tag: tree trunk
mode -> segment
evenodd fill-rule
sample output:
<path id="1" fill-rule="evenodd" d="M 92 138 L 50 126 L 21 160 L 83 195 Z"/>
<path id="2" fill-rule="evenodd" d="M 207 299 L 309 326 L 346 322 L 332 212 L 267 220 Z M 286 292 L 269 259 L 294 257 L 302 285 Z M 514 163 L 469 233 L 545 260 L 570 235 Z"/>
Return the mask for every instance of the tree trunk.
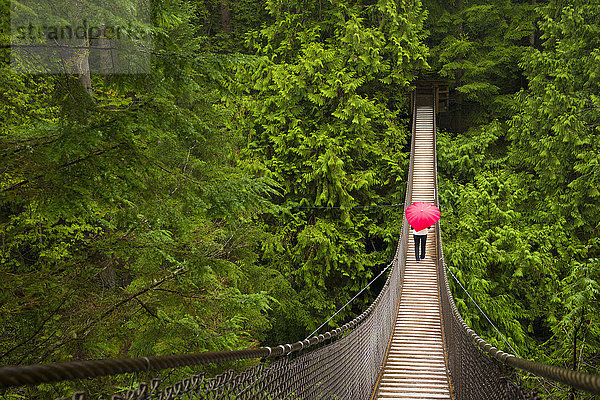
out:
<path id="1" fill-rule="evenodd" d="M 100 64 L 98 69 L 98 73 L 107 75 L 116 72 L 115 60 L 113 56 L 113 50 L 112 48 L 115 44 L 115 40 L 107 37 L 106 27 L 102 27 L 101 35 L 97 38 L 99 55 L 99 60 Z"/>
<path id="2" fill-rule="evenodd" d="M 457 90 L 457 126 L 459 131 L 463 131 L 463 97 L 461 92 Z M 462 79 L 464 71 L 461 69 L 459 69 L 456 74 L 456 87 L 462 86 Z M 461 38 L 463 33 L 463 23 L 462 18 L 458 26 L 458 37 Z M 459 14 L 462 10 L 462 0 L 457 0 L 457 8 Z M 459 63 L 462 59 L 462 56 L 460 55 L 456 58 Z"/>
<path id="3" fill-rule="evenodd" d="M 580 331 L 583 326 L 584 322 L 585 308 L 582 308 L 581 317 L 580 323 L 575 327 L 573 343 L 573 368 L 572 366 L 573 371 L 578 371 L 577 348 L 577 338 Z M 575 388 L 571 388 L 570 400 L 575 400 L 576 396 L 576 392 Z"/>
<path id="4" fill-rule="evenodd" d="M 535 42 L 536 24 L 534 20 L 533 24 L 533 28 L 532 32 L 530 36 L 530 47 L 535 47 Z M 536 4 L 536 0 L 531 0 L 531 5 L 535 6 Z"/>
<path id="5" fill-rule="evenodd" d="M 221 10 L 221 17 L 222 27 L 224 31 L 227 35 L 231 34 L 231 21 L 230 4 L 230 0 L 221 0 L 220 6 Z"/>
<path id="6" fill-rule="evenodd" d="M 573 371 L 577 371 L 577 336 L 579 328 L 579 327 L 575 328 L 573 343 Z M 571 388 L 570 396 L 570 400 L 574 400 L 575 398 L 575 389 Z"/>
<path id="7" fill-rule="evenodd" d="M 87 93 L 93 98 L 89 61 L 90 43 L 89 30 L 84 26 L 85 33 L 83 38 L 79 41 L 75 41 L 76 47 L 71 54 L 71 73 L 77 76 L 78 81 Z M 84 18 L 86 10 L 84 0 L 74 0 L 70 8 L 71 11 L 70 18 L 74 26 L 79 22 L 80 18 Z"/>
<path id="8" fill-rule="evenodd" d="M 77 71 L 78 80 L 89 95 L 93 97 L 92 87 L 91 80 L 91 74 L 89 64 L 89 39 L 83 39 L 81 43 L 82 48 L 78 49 L 75 53 L 76 54 L 75 58 Z"/>

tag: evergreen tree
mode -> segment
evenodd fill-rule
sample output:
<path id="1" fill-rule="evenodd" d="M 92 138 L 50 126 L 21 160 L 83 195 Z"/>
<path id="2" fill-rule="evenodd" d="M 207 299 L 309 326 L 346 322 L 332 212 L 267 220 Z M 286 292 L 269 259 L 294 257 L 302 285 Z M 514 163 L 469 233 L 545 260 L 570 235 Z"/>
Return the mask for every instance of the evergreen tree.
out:
<path id="1" fill-rule="evenodd" d="M 90 75 L 91 93 L 76 76 L 14 74 L 8 67 L 8 56 L 0 72 L 0 112 L 7 117 L 0 120 L 0 251 L 2 288 L 0 359 L 4 366 L 84 359 L 132 357 L 255 347 L 271 324 L 265 315 L 273 300 L 262 288 L 269 285 L 268 269 L 257 269 L 252 249 L 264 234 L 251 220 L 252 214 L 270 208 L 264 197 L 272 190 L 268 178 L 254 178 L 234 165 L 236 140 L 225 128 L 226 115 L 219 104 L 229 95 L 225 87 L 232 66 L 246 62 L 242 57 L 220 56 L 206 51 L 194 22 L 202 10 L 189 1 L 169 0 L 154 2 L 148 29 L 153 33 L 152 68 L 144 75 Z M 20 394 L 29 398 L 46 398 L 68 393 L 70 384 L 81 390 L 82 382 L 30 389 Z M 129 377 L 118 377 L 107 384 L 121 386 Z M 92 393 L 103 388 L 88 386 Z"/>
<path id="2" fill-rule="evenodd" d="M 263 218 L 273 236 L 263 244 L 263 262 L 274 266 L 292 282 L 299 299 L 296 309 L 309 313 L 306 317 L 295 311 L 303 320 L 289 323 L 297 326 L 294 338 L 304 333 L 303 325 L 312 328 L 360 289 L 391 257 L 400 228 L 401 208 L 358 207 L 402 203 L 408 156 L 406 145 L 409 133 L 404 118 L 407 111 L 409 83 L 415 76 L 417 68 L 425 65 L 426 50 L 421 41 L 423 35 L 422 26 L 426 13 L 418 2 L 375 1 L 369 4 L 349 1 L 313 2 L 285 2 L 274 0 L 266 4 L 273 21 L 248 35 L 248 40 L 264 58 L 263 64 L 255 70 L 241 71 L 240 76 L 247 80 L 245 101 L 238 106 L 247 113 L 238 128 L 249 133 L 244 159 L 255 170 L 275 180 L 280 187 L 280 196 L 272 198 L 282 207 L 277 214 L 268 214 Z M 339 314 L 346 319 L 349 311 Z"/>
<path id="3" fill-rule="evenodd" d="M 520 68 L 527 87 L 501 108 L 480 119 L 469 117 L 472 128 L 464 134 L 440 133 L 438 145 L 441 179 L 440 193 L 444 214 L 443 228 L 446 259 L 450 267 L 522 357 L 597 374 L 598 331 L 596 310 L 598 303 L 598 214 L 598 193 L 596 189 L 598 142 L 598 38 L 598 3 L 549 1 L 536 6 L 540 34 L 528 46 L 522 41 Z M 504 341 L 479 314 L 459 287 L 453 289 L 459 308 L 474 329 L 499 348 L 512 351 Z M 538 390 L 554 398 L 566 398 L 571 395 L 567 389 L 547 389 L 541 385 Z M 489 79 L 504 85 L 506 81 L 489 74 Z M 487 123 L 490 117 L 498 120 Z"/>
<path id="4" fill-rule="evenodd" d="M 597 260 L 600 254 L 599 228 L 600 218 L 597 211 L 600 204 L 599 180 L 600 140 L 600 38 L 600 3 L 581 1 L 568 2 L 550 1 L 547 6 L 539 7 L 542 49 L 531 49 L 522 62 L 530 87 L 519 94 L 517 112 L 511 124 L 511 163 L 526 185 L 531 188 L 530 207 L 536 212 L 532 217 L 562 233 L 565 237 L 561 244 L 551 249 L 557 260 L 554 266 L 562 280 L 554 303 L 557 310 L 548 316 L 547 323 L 554 333 L 546 348 L 551 350 L 546 361 L 577 370 L 598 373 L 597 355 L 600 344 L 598 313 L 592 311 L 598 309 L 600 273 Z"/>
<path id="5" fill-rule="evenodd" d="M 450 112 L 453 117 L 453 128 L 461 131 L 491 122 L 495 119 L 505 120 L 512 115 L 513 95 L 526 84 L 518 64 L 526 49 L 532 45 L 531 37 L 535 37 L 535 18 L 534 5 L 527 1 L 497 1 L 493 0 L 483 1 L 459 0 L 448 2 L 439 2 L 434 0 L 425 3 L 431 14 L 425 26 L 432 32 L 427 41 L 431 49 L 430 63 L 439 76 L 449 80 L 451 88 L 455 93 Z"/>

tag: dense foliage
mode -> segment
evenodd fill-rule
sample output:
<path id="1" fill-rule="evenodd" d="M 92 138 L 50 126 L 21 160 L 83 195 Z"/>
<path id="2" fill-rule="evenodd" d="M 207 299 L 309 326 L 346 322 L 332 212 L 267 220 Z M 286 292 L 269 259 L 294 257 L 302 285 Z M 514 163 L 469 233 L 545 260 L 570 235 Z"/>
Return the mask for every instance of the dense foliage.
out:
<path id="1" fill-rule="evenodd" d="M 280 195 L 272 198 L 279 207 L 276 213 L 262 216 L 272 236 L 262 244 L 263 263 L 282 272 L 290 281 L 307 316 L 300 324 L 312 329 L 360 290 L 390 258 L 395 249 L 400 227 L 399 211 L 404 195 L 403 181 L 408 160 L 406 146 L 410 134 L 406 127 L 407 90 L 418 66 L 425 63 L 426 50 L 420 41 L 424 16 L 417 4 L 396 6 L 393 1 L 380 0 L 369 6 L 347 2 L 308 5 L 273 1 L 267 7 L 273 20 L 271 24 L 249 34 L 248 41 L 266 59 L 257 70 L 240 72 L 245 97 L 237 106 L 247 111 L 237 127 L 249 136 L 242 157 L 258 172 L 273 179 L 278 185 Z M 282 317 L 295 319 L 303 315 L 288 308 Z M 393 208 L 377 207 L 384 204 L 396 204 Z M 285 341 L 293 337 L 278 336 Z M 343 310 L 341 319 L 350 311 Z"/>
<path id="2" fill-rule="evenodd" d="M 65 75 L 17 75 L 3 67 L 0 78 L 2 90 L 0 131 L 2 174 L 0 185 L 2 200 L 0 209 L 2 270 L 0 362 L 5 365 L 28 364 L 76 359 L 128 357 L 255 347 L 271 323 L 265 315 L 275 299 L 266 292 L 273 278 L 266 269 L 258 269 L 253 249 L 264 234 L 251 220 L 253 213 L 270 207 L 264 196 L 273 190 L 268 179 L 249 175 L 234 165 L 235 140 L 224 128 L 224 111 L 218 104 L 227 93 L 224 86 L 231 66 L 247 62 L 239 57 L 206 53 L 194 21 L 201 10 L 186 2 L 170 1 L 155 4 L 153 25 L 157 54 L 148 75 L 93 75 L 89 92 L 77 77 Z"/>
<path id="3" fill-rule="evenodd" d="M 409 155 L 408 92 L 418 78 L 446 79 L 451 89 L 449 112 L 440 116 L 438 152 L 445 255 L 449 267 L 502 333 L 491 327 L 458 286 L 453 287 L 458 308 L 475 331 L 500 348 L 538 361 L 597 374 L 600 361 L 600 94 L 600 2 L 579 0 L 367 0 L 303 1 L 156 0 L 145 27 L 153 36 L 149 73 L 128 75 L 17 74 L 10 69 L 10 49 L 0 48 L 0 279 L 0 363 L 8 365 L 96 358 L 127 357 L 231 349 L 301 340 L 349 299 L 389 261 L 398 238 Z M 357 314 L 376 294 L 376 287 L 330 322 L 333 326 Z M 528 383 L 550 398 L 567 398 L 569 391 L 526 377 Z M 13 393 L 40 399 L 71 390 L 67 385 Z M 9 44 L 9 12 L 0 14 L 0 43 Z M 123 387 L 129 377 L 104 383 Z"/>
<path id="4" fill-rule="evenodd" d="M 598 306 L 600 299 L 598 184 L 599 125 L 598 76 L 600 43 L 598 39 L 600 7 L 599 3 L 550 1 L 542 4 L 511 4 L 512 13 L 498 13 L 502 20 L 494 24 L 507 28 L 501 31 L 489 30 L 476 36 L 470 25 L 478 21 L 468 20 L 472 6 L 465 4 L 451 20 L 460 20 L 469 43 L 493 43 L 498 40 L 497 32 L 502 32 L 504 46 L 513 48 L 500 58 L 491 52 L 492 61 L 471 52 L 450 63 L 452 68 L 464 66 L 467 57 L 475 57 L 489 75 L 483 75 L 483 84 L 477 84 L 478 91 L 495 84 L 498 88 L 481 98 L 463 87 L 475 83 L 467 67 L 461 77 L 455 77 L 456 90 L 464 94 L 459 112 L 468 116 L 465 132 L 450 131 L 440 135 L 439 154 L 442 178 L 441 200 L 445 208 L 444 235 L 447 260 L 452 269 L 498 327 L 516 351 L 526 358 L 596 374 L 600 363 Z M 457 303 L 471 326 L 499 347 L 512 352 L 504 340 L 474 308 L 461 289 L 456 288 Z M 525 40 L 530 19 L 521 19 L 521 25 L 515 25 L 522 10 L 534 9 L 538 28 Z M 552 398 L 565 398 L 570 394 L 547 383 L 537 388 L 544 394 L 551 393 Z M 501 10 L 507 3 L 502 5 L 488 4 L 494 10 Z M 503 66 L 503 61 L 518 54 L 517 58 Z M 443 75 L 450 67 L 442 66 L 440 70 Z M 514 84 L 523 81 L 522 90 Z"/>

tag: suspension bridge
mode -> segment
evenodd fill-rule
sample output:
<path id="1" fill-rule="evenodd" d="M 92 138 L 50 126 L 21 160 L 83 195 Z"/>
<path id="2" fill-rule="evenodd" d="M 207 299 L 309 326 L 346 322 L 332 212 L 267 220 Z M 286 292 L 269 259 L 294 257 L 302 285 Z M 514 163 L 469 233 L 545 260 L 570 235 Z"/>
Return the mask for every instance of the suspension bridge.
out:
<path id="1" fill-rule="evenodd" d="M 525 360 L 492 347 L 466 325 L 457 310 L 448 283 L 442 245 L 440 224 L 429 234 L 425 259 L 417 263 L 411 250 L 414 244 L 405 218 L 394 259 L 381 273 L 389 272 L 385 285 L 373 303 L 357 318 L 339 328 L 290 344 L 243 350 L 111 360 L 98 360 L 0 368 L 0 389 L 6 388 L 127 373 L 157 370 L 246 359 L 261 359 L 256 366 L 241 372 L 228 371 L 212 378 L 199 373 L 169 386 L 157 379 L 141 383 L 137 387 L 108 396 L 111 400 L 176 399 L 338 399 L 342 400 L 377 399 L 399 400 L 420 399 L 519 399 L 536 398 L 524 390 L 520 384 L 519 371 L 536 375 L 589 393 L 600 394 L 600 377 Z M 421 201 L 437 204 L 436 109 L 439 97 L 436 88 L 419 88 L 413 94 L 411 157 L 405 204 Z M 77 400 L 92 398 L 86 392 L 75 392 L 71 398 Z"/>
<path id="2" fill-rule="evenodd" d="M 426 258 L 417 263 L 416 258 L 407 253 L 403 280 L 400 290 L 400 300 L 392 335 L 375 393 L 377 399 L 450 399 L 450 388 L 443 343 L 440 306 L 436 268 L 436 255 L 435 236 L 427 241 Z M 413 139 L 414 151 L 412 171 L 411 202 L 426 202 L 431 204 L 435 203 L 434 138 L 434 111 L 432 106 L 420 98 L 414 114 L 415 126 Z M 408 249 L 414 248 L 413 237 L 409 234 Z"/>

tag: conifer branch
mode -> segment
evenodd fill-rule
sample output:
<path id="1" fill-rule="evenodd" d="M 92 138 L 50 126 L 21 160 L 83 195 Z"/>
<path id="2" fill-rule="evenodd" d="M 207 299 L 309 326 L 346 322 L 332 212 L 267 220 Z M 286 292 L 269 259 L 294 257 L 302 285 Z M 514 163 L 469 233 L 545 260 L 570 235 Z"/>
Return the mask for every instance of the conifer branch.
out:
<path id="1" fill-rule="evenodd" d="M 118 144 L 111 147 L 104 149 L 98 150 L 88 155 L 66 163 L 60 165 L 56 170 L 57 170 L 71 166 L 87 160 L 95 156 L 101 155 L 107 152 L 115 149 L 121 145 Z M 24 180 L 20 182 L 10 186 L 7 188 L 2 189 L 2 192 L 6 192 L 14 190 L 22 186 L 29 184 L 32 180 L 36 180 L 42 178 L 45 174 L 38 174 L 33 178 Z"/>

